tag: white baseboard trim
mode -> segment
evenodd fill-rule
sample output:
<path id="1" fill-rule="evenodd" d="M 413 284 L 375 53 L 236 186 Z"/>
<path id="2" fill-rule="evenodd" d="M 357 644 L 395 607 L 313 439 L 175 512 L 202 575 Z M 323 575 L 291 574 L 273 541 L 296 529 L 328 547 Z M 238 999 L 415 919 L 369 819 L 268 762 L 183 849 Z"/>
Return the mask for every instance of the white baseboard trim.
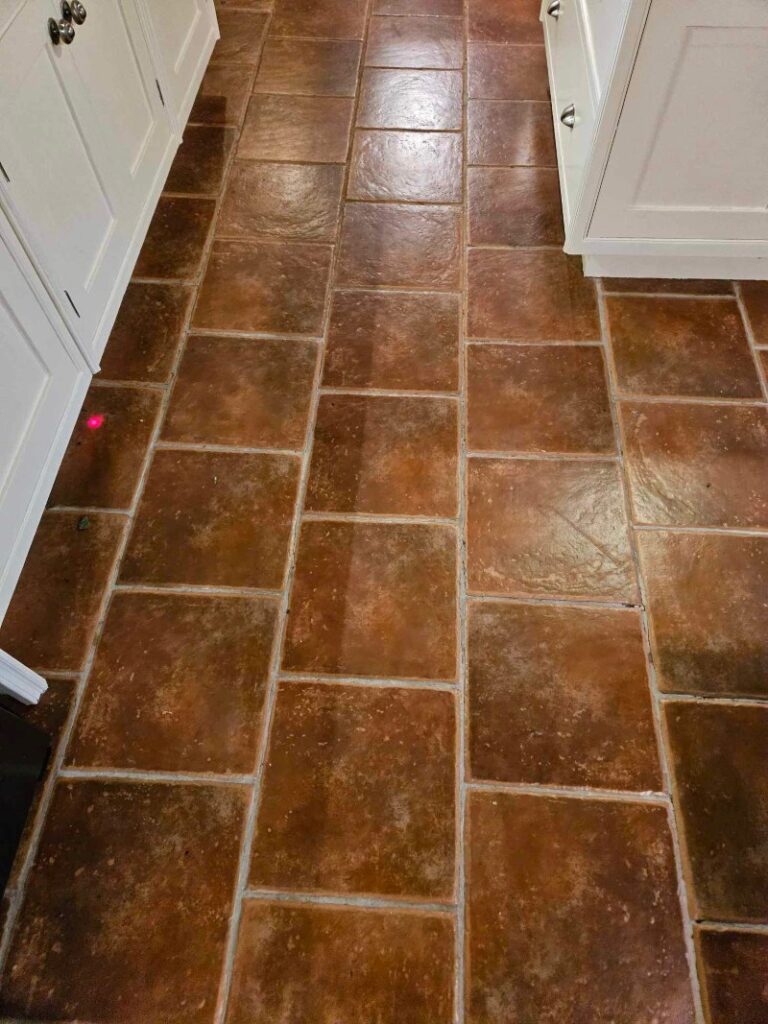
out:
<path id="1" fill-rule="evenodd" d="M 710 257 L 678 253 L 672 254 L 645 255 L 611 254 L 586 254 L 582 256 L 584 274 L 591 277 L 744 280 L 768 280 L 768 258 L 747 256 L 741 257 L 716 256 Z"/>
<path id="2" fill-rule="evenodd" d="M 38 703 L 41 697 L 48 687 L 46 681 L 39 675 L 5 652 L 0 649 L 0 691 L 7 693 L 22 703 L 30 705 Z"/>

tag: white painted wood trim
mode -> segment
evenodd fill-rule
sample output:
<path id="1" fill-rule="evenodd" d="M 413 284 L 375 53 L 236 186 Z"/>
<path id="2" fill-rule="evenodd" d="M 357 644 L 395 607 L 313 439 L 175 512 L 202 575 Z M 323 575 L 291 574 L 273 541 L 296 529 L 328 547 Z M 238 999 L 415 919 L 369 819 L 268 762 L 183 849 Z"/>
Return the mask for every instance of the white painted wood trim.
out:
<path id="1" fill-rule="evenodd" d="M 582 258 L 584 272 L 587 277 L 661 278 L 678 279 L 755 280 L 768 280 L 768 257 L 709 257 L 679 250 L 674 254 L 668 253 L 655 255 L 609 254 L 585 254 Z"/>
<path id="2" fill-rule="evenodd" d="M 5 652 L 0 649 L 0 691 L 7 693 L 22 703 L 29 705 L 37 704 L 43 694 L 49 686 L 42 677 Z"/>

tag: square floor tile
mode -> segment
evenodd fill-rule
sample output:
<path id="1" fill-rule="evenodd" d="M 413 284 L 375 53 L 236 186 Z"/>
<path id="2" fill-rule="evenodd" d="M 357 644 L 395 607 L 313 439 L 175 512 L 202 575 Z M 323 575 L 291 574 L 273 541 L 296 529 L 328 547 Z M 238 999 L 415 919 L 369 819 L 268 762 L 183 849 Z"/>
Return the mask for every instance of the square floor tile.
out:
<path id="1" fill-rule="evenodd" d="M 305 522 L 302 526 L 283 664 L 288 671 L 332 673 L 387 678 L 454 679 L 456 670 L 455 639 L 455 581 L 456 537 L 449 526 L 318 522 Z"/>
<path id="2" fill-rule="evenodd" d="M 130 282 L 101 360 L 100 378 L 109 380 L 166 383 L 170 376 L 193 294 L 192 290 L 188 285 Z"/>
<path id="3" fill-rule="evenodd" d="M 768 707 L 671 702 L 663 705 L 677 794 L 678 814 L 682 822 L 684 856 L 692 884 L 689 888 L 696 918 L 764 923 L 768 915 L 768 891 L 765 884 L 765 867 L 768 862 L 768 736 Z"/>
<path id="4" fill-rule="evenodd" d="M 672 846 L 665 807 L 494 793 L 473 793 L 470 798 L 468 836 L 468 1021 L 472 1024 L 505 1024 L 509 1021 L 611 1024 L 624 1021 L 694 1024 L 694 1017 Z"/>
<path id="5" fill-rule="evenodd" d="M 415 294 L 386 292 L 336 291 L 333 299 L 324 368 L 324 385 L 343 387 L 445 391 L 455 391 L 458 386 L 458 355 L 459 309 L 458 296 L 443 293 Z"/>
<path id="6" fill-rule="evenodd" d="M 630 278 L 607 277 L 602 279 L 605 293 L 621 293 L 689 296 L 693 295 L 710 296 L 733 296 L 734 292 L 733 284 L 729 281 L 700 279 Z"/>
<path id="7" fill-rule="evenodd" d="M 700 973 L 711 1024 L 755 1024 L 768 1018 L 768 935 L 744 932 L 697 929 L 696 942 L 699 955 Z"/>
<path id="8" fill-rule="evenodd" d="M 460 18 L 463 14 L 463 0 L 374 0 L 373 10 L 375 14 L 386 15 L 412 15 L 452 17 Z"/>
<path id="9" fill-rule="evenodd" d="M 275 0 L 275 9 L 270 28 L 271 36 L 291 36 L 350 39 L 363 39 L 366 11 L 366 0 Z"/>
<path id="10" fill-rule="evenodd" d="M 347 1024 L 362 1020 L 385 1024 L 449 1024 L 453 1019 L 453 922 L 448 915 L 426 915 L 384 910 L 313 906 L 246 900 L 243 907 L 227 1024 L 273 1024 L 282 1016 L 287 1023 L 327 1020 Z M 286 1009 L 286 993 L 290 993 L 290 1007 Z"/>
<path id="11" fill-rule="evenodd" d="M 258 64 L 266 31 L 269 21 L 268 13 L 237 9 L 218 10 L 217 15 L 221 37 L 215 47 L 212 60 L 217 64 L 241 64 L 253 67 Z"/>
<path id="12" fill-rule="evenodd" d="M 368 69 L 363 73 L 357 117 L 357 126 L 386 129 L 457 130 L 462 128 L 462 74 L 458 71 L 433 71 Z"/>
<path id="13" fill-rule="evenodd" d="M 740 287 L 749 322 L 757 345 L 768 345 L 768 282 L 756 281 L 742 282 Z"/>
<path id="14" fill-rule="evenodd" d="M 539 19 L 539 5 L 528 0 L 469 0 L 469 39 L 508 43 L 543 43 L 543 31 Z"/>
<path id="15" fill-rule="evenodd" d="M 555 139 L 550 104 L 543 102 L 470 100 L 467 107 L 468 129 L 468 159 L 471 164 L 506 166 L 510 165 L 556 167 Z"/>
<path id="16" fill-rule="evenodd" d="M 631 495 L 635 520 L 660 525 L 747 528 L 765 528 L 768 524 L 768 412 L 762 407 L 624 402 L 620 406 Z"/>
<path id="17" fill-rule="evenodd" d="M 47 820 L 6 967 L 2 1006 L 7 1013 L 27 1019 L 100 1021 L 118 1024 L 209 1024 L 213 1017 L 223 963 L 247 794 L 243 788 L 82 781 L 58 785 Z"/>
<path id="18" fill-rule="evenodd" d="M 470 167 L 468 172 L 469 226 L 470 243 L 476 245 L 534 246 L 562 246 L 564 235 L 558 173 L 555 169 L 522 167 L 506 168 Z"/>
<path id="19" fill-rule="evenodd" d="M 277 600 L 248 598 L 117 592 L 112 601 L 67 757 L 69 765 L 178 772 L 248 773 L 254 771 L 277 609 Z"/>
<path id="20" fill-rule="evenodd" d="M 601 349 L 597 346 L 481 345 L 468 346 L 468 440 L 471 449 L 489 451 L 556 452 L 571 454 L 605 454 L 615 451 L 615 438 L 608 397 L 605 368 Z"/>
<path id="21" fill-rule="evenodd" d="M 254 88 L 255 93 L 290 94 L 321 96 L 344 96 L 353 97 L 355 93 L 362 46 L 359 41 L 350 40 L 275 38 L 270 36 L 266 42 Z"/>
<path id="22" fill-rule="evenodd" d="M 409 16 L 377 17 L 371 19 L 369 28 L 365 62 L 367 66 L 414 68 L 457 69 L 463 67 L 463 24 L 459 19 Z"/>
<path id="23" fill-rule="evenodd" d="M 528 100 L 549 101 L 548 78 L 544 46 L 538 45 L 509 45 L 480 42 L 469 42 L 467 51 L 468 69 L 468 96 L 472 99 L 503 100 Z"/>
<path id="24" fill-rule="evenodd" d="M 354 136 L 349 183 L 347 194 L 350 199 L 398 200 L 447 203 L 460 202 L 462 197 L 462 137 L 457 133 L 376 131 L 358 130 Z"/>
<path id="25" fill-rule="evenodd" d="M 192 335 L 188 340 L 177 376 L 162 433 L 164 440 L 263 448 L 303 449 L 318 352 L 317 342 L 199 336 Z"/>
<path id="26" fill-rule="evenodd" d="M 251 98 L 237 152 L 238 159 L 249 159 L 325 163 L 345 163 L 347 156 L 353 107 L 353 99 L 328 96 L 256 95 Z"/>
<path id="27" fill-rule="evenodd" d="M 468 461 L 468 568 L 471 591 L 518 596 L 548 596 L 602 599 L 635 602 L 637 595 L 618 467 L 610 462 L 512 460 L 480 458 Z"/>
<path id="28" fill-rule="evenodd" d="M 178 279 L 189 280 L 195 278 L 200 268 L 204 250 L 215 211 L 216 201 L 211 198 L 165 197 L 161 196 L 134 270 L 134 275 L 139 278 Z"/>
<path id="29" fill-rule="evenodd" d="M 768 697 L 768 605 L 764 597 L 768 592 L 768 539 L 755 537 L 640 532 L 637 537 L 648 594 L 654 662 L 661 691 L 764 698 Z"/>
<path id="30" fill-rule="evenodd" d="M 455 814 L 455 711 L 453 694 L 390 688 L 288 683 L 280 685 L 250 868 L 250 885 L 279 889 L 389 895 L 428 900 L 451 900 L 454 886 Z"/>
<path id="31" fill-rule="evenodd" d="M 299 460 L 291 456 L 213 452 L 160 450 L 155 454 L 122 566 L 121 582 L 190 584 L 270 588 L 282 587 L 299 470 Z"/>
<path id="32" fill-rule="evenodd" d="M 217 195 L 221 186 L 226 165 L 237 135 L 235 129 L 217 126 L 197 125 L 188 125 L 185 129 L 182 143 L 178 150 L 165 184 L 165 191 L 205 195 Z"/>
<path id="33" fill-rule="evenodd" d="M 247 67 L 231 67 L 211 64 L 206 71 L 190 114 L 189 123 L 240 126 L 250 95 L 250 88 L 252 77 L 252 69 Z"/>

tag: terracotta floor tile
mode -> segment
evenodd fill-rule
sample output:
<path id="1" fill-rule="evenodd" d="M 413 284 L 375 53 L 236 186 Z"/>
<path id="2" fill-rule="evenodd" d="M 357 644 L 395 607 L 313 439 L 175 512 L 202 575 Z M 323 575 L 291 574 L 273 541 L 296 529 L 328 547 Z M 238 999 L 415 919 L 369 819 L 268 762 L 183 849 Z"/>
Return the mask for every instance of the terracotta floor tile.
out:
<path id="1" fill-rule="evenodd" d="M 460 133 L 373 131 L 358 130 L 354 135 L 348 195 L 352 199 L 400 200 L 444 203 L 460 202 L 462 197 L 462 139 Z"/>
<path id="2" fill-rule="evenodd" d="M 468 172 L 469 226 L 470 242 L 474 245 L 533 246 L 562 246 L 564 239 L 563 218 L 561 206 L 558 172 L 554 169 L 521 167 L 503 168 L 471 167 Z"/>
<path id="3" fill-rule="evenodd" d="M 664 807 L 493 793 L 473 793 L 470 798 L 468 845 L 468 966 L 467 1021 L 471 1024 L 506 1024 L 511 1021 L 568 1024 L 584 1021 L 605 1024 L 621 1021 L 654 1021 L 660 1024 L 693 1024 L 694 1020 L 673 854 Z"/>
<path id="4" fill-rule="evenodd" d="M 378 514 L 450 517 L 456 515 L 458 431 L 457 405 L 454 401 L 428 398 L 340 395 L 323 395 L 319 403 L 308 488 L 305 505 L 308 510 Z"/>
<path id="5" fill-rule="evenodd" d="M 463 0 L 374 0 L 373 10 L 375 14 L 384 15 L 415 15 L 453 17 L 460 18 L 463 14 Z"/>
<path id="6" fill-rule="evenodd" d="M 273 0 L 214 0 L 217 11 L 229 9 L 243 9 L 263 11 L 271 11 L 274 5 Z"/>
<path id="7" fill-rule="evenodd" d="M 67 757 L 69 765 L 178 772 L 248 773 L 254 770 L 278 602 L 266 599 L 120 592 L 114 594 Z"/>
<path id="8" fill-rule="evenodd" d="M 684 853 L 692 883 L 689 889 L 696 919 L 764 922 L 768 916 L 768 892 L 764 881 L 768 857 L 768 763 L 765 756 L 768 745 L 768 707 L 671 702 L 663 705 L 684 840 Z"/>
<path id="9" fill-rule="evenodd" d="M 459 19 L 426 17 L 399 16 L 395 17 L 373 17 L 370 22 L 365 62 L 368 67 L 458 69 L 463 66 L 463 25 Z"/>
<path id="10" fill-rule="evenodd" d="M 492 43 L 472 42 L 468 44 L 467 58 L 468 62 L 468 96 L 472 99 L 503 100 L 530 100 L 549 101 L 548 79 L 544 47 L 540 45 L 501 45 Z"/>
<path id="11" fill-rule="evenodd" d="M 460 211 L 451 207 L 363 203 L 347 203 L 345 207 L 337 279 L 337 284 L 354 286 L 386 285 L 397 287 L 452 290 L 458 286 L 460 255 Z"/>
<path id="12" fill-rule="evenodd" d="M 362 44 L 354 40 L 308 39 L 281 38 L 269 37 L 266 42 L 254 88 L 255 93 L 296 94 L 319 96 L 355 96 Z"/>
<path id="13" fill-rule="evenodd" d="M 134 270 L 134 277 L 169 279 L 193 279 L 199 271 L 205 245 L 215 210 L 215 199 L 208 198 L 161 197 Z"/>
<path id="14" fill-rule="evenodd" d="M 455 743 L 454 697 L 447 693 L 352 686 L 287 683 L 280 686 L 250 868 L 250 885 L 281 889 L 390 895 L 429 900 L 451 900 L 453 891 L 455 839 L 454 835 Z"/>
<path id="15" fill-rule="evenodd" d="M 456 130 L 462 128 L 462 74 L 457 71 L 435 71 L 368 69 L 363 74 L 357 117 L 357 126 L 387 129 Z"/>
<path id="16" fill-rule="evenodd" d="M 130 380 L 165 384 L 169 378 L 193 294 L 192 289 L 186 285 L 131 282 L 128 287 L 101 361 L 100 378 L 110 380 Z"/>
<path id="17" fill-rule="evenodd" d="M 317 342 L 199 336 L 189 338 L 177 376 L 162 433 L 164 440 L 268 448 L 302 449 L 304 444 L 318 351 Z"/>
<path id="18" fill-rule="evenodd" d="M 353 103 L 352 99 L 328 96 L 263 95 L 256 94 L 252 98 L 247 112 L 237 153 L 239 160 L 250 159 L 329 163 L 343 163 L 347 158 Z"/>
<path id="19" fill-rule="evenodd" d="M 621 404 L 621 417 L 634 515 L 638 522 L 661 525 L 765 528 L 768 524 L 768 412 L 760 407 L 625 402 Z"/>
<path id="20" fill-rule="evenodd" d="M 471 337 L 531 341 L 553 340 L 572 341 L 600 340 L 600 328 L 594 284 L 583 276 L 579 260 L 556 251 L 530 252 L 470 250 L 468 273 L 468 328 Z"/>
<path id="21" fill-rule="evenodd" d="M 98 621 L 103 597 L 126 525 L 125 516 L 102 513 L 89 514 L 84 521 L 81 513 L 49 511 L 42 517 L 18 584 L 0 630 L 0 647 L 32 669 L 40 671 L 80 671 Z"/>
<path id="22" fill-rule="evenodd" d="M 449 526 L 305 522 L 302 527 L 283 662 L 286 670 L 398 678 L 454 679 L 455 675 L 455 534 Z"/>
<path id="23" fill-rule="evenodd" d="M 329 386 L 366 388 L 455 391 L 458 385 L 458 350 L 459 312 L 457 296 L 441 293 L 412 295 L 392 292 L 350 292 L 338 291 L 334 293 L 325 359 L 323 383 Z"/>
<path id="24" fill-rule="evenodd" d="M 543 31 L 539 19 L 539 5 L 528 0 L 469 0 L 469 16 L 468 31 L 470 40 L 481 40 L 506 43 L 543 43 Z"/>
<path id="25" fill-rule="evenodd" d="M 632 602 L 637 599 L 618 466 L 605 462 L 510 460 L 485 458 L 468 460 L 468 560 L 469 586 L 472 591 L 514 595 L 594 598 Z"/>
<path id="26" fill-rule="evenodd" d="M 299 467 L 295 457 L 240 453 L 160 451 L 154 457 L 122 567 L 122 582 L 191 584 L 272 588 L 282 587 Z"/>
<path id="27" fill-rule="evenodd" d="M 755 281 L 753 282 L 741 282 L 741 292 L 751 327 L 757 345 L 768 345 L 768 283 Z"/>
<path id="28" fill-rule="evenodd" d="M 275 0 L 275 9 L 270 28 L 271 35 L 350 39 L 363 39 L 366 10 L 366 0 Z"/>
<path id="29" fill-rule="evenodd" d="M 331 247 L 322 245 L 232 241 L 216 241 L 213 246 L 207 271 L 202 284 L 193 322 L 194 326 L 213 330 L 315 335 L 321 334 L 331 258 Z"/>
<path id="30" fill-rule="evenodd" d="M 220 190 L 226 165 L 237 135 L 235 129 L 209 125 L 188 125 L 185 130 L 182 144 L 179 148 L 166 181 L 164 191 L 206 195 L 217 195 Z"/>
<path id="31" fill-rule="evenodd" d="M 648 594 L 654 661 L 661 691 L 768 698 L 768 606 L 764 598 L 768 591 L 768 542 L 765 538 L 716 535 L 642 533 L 637 535 Z"/>
<path id="32" fill-rule="evenodd" d="M 734 931 L 719 931 L 698 929 L 696 934 L 701 976 L 711 1024 L 756 1024 L 768 1018 L 768 935 Z"/>
<path id="33" fill-rule="evenodd" d="M 222 125 L 239 125 L 243 117 L 249 99 L 252 74 L 252 68 L 220 66 L 213 64 L 207 69 L 190 114 L 190 123 L 196 123 Z"/>
<path id="34" fill-rule="evenodd" d="M 5 1011 L 28 1019 L 83 1020 L 128 1024 L 162 1021 L 166 1024 L 208 1024 L 212 1020 L 222 967 L 247 794 L 242 788 L 84 781 L 58 784 L 10 953 L 3 994 Z"/>
<path id="35" fill-rule="evenodd" d="M 762 391 L 738 307 L 734 299 L 631 297 L 608 297 L 607 307 L 619 388 L 627 392 L 661 395 L 688 395 L 718 398 L 761 397 Z"/>
<path id="36" fill-rule="evenodd" d="M 217 14 L 221 37 L 217 43 L 212 58 L 215 64 L 240 64 L 254 66 L 258 64 L 266 31 L 270 19 L 267 13 L 236 9 L 229 10 L 219 10 Z"/>
<path id="37" fill-rule="evenodd" d="M 286 1024 L 302 1024 L 311 1020 L 336 1021 L 345 1024 L 363 1020 L 384 1024 L 450 1024 L 453 1018 L 452 963 L 454 936 L 450 916 L 412 914 L 386 910 L 365 910 L 337 907 L 307 906 L 246 901 L 243 909 L 227 1024 L 272 1024 L 279 1019 Z M 290 993 L 290 1005 L 286 1007 L 286 993 Z"/>
<path id="38" fill-rule="evenodd" d="M 471 164 L 507 166 L 511 165 L 556 167 L 556 156 L 551 107 L 548 103 L 523 101 L 518 102 L 479 100 L 470 100 L 467 108 L 468 130 L 468 159 Z"/>
<path id="39" fill-rule="evenodd" d="M 713 295 L 717 296 L 733 295 L 733 286 L 730 281 L 712 280 L 633 278 L 603 278 L 604 290 L 609 293 L 616 292 L 627 292 L 639 294 L 649 294 Z"/>
<path id="40" fill-rule="evenodd" d="M 615 450 L 615 439 L 609 404 L 602 350 L 595 346 L 519 346 L 482 344 L 468 347 L 468 445 L 473 450 L 609 454 Z"/>

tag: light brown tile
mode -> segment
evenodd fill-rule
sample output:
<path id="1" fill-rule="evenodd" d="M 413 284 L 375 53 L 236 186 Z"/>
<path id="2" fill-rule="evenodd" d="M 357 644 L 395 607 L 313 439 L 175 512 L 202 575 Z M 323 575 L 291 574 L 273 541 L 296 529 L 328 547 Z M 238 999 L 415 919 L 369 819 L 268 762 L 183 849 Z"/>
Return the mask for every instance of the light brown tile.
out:
<path id="1" fill-rule="evenodd" d="M 319 96 L 355 96 L 362 46 L 360 42 L 351 40 L 275 38 L 270 36 L 266 42 L 254 88 L 255 93 L 292 94 Z"/>
<path id="2" fill-rule="evenodd" d="M 447 693 L 352 686 L 287 683 L 280 686 L 250 868 L 250 885 L 297 891 L 322 891 L 388 895 L 437 901 L 451 900 L 453 891 L 455 838 L 454 834 L 455 744 L 454 697 Z"/>
<path id="3" fill-rule="evenodd" d="M 539 18 L 539 5 L 528 0 L 468 0 L 469 18 L 468 28 L 470 40 L 480 40 L 505 43 L 543 43 L 543 33 Z"/>
<path id="4" fill-rule="evenodd" d="M 237 453 L 160 451 L 154 457 L 122 566 L 121 581 L 139 583 L 166 583 L 273 588 L 282 586 L 299 469 L 297 457 Z"/>
<path id="5" fill-rule="evenodd" d="M 468 172 L 469 225 L 470 243 L 475 245 L 532 246 L 562 246 L 564 239 L 563 220 L 558 173 L 556 169 L 523 167 L 505 168 L 470 167 Z"/>
<path id="6" fill-rule="evenodd" d="M 175 383 L 162 434 L 164 440 L 264 448 L 302 449 L 304 443 L 318 351 L 316 342 L 193 336 L 188 340 Z"/>
<path id="7" fill-rule="evenodd" d="M 510 1022 L 581 1022 L 654 1021 L 665 1024 L 693 1024 L 694 1018 L 673 855 L 665 807 L 493 793 L 473 793 L 470 798 L 468 842 L 468 964 L 467 1021 L 473 1024 L 506 1024 Z"/>
<path id="8" fill-rule="evenodd" d="M 744 932 L 696 929 L 696 942 L 699 954 L 700 974 L 708 1008 L 708 1020 L 713 1024 L 757 1024 L 768 1017 L 768 935 Z"/>
<path id="9" fill-rule="evenodd" d="M 206 71 L 190 114 L 189 123 L 194 123 L 238 126 L 242 120 L 249 99 L 252 74 L 252 69 L 248 67 L 231 67 L 211 64 Z"/>
<path id="10" fill-rule="evenodd" d="M 374 13 L 381 15 L 412 15 L 453 17 L 460 18 L 463 14 L 463 5 L 462 0 L 374 0 Z"/>
<path id="11" fill-rule="evenodd" d="M 471 164 L 506 166 L 510 165 L 556 167 L 556 153 L 551 108 L 548 103 L 524 101 L 512 102 L 504 101 L 470 100 L 468 104 L 468 159 Z"/>
<path id="12" fill-rule="evenodd" d="M 468 568 L 471 591 L 522 596 L 548 596 L 602 599 L 634 602 L 637 598 L 618 467 L 608 462 L 511 460 L 482 458 L 470 460 L 468 470 Z"/>
<path id="13" fill-rule="evenodd" d="M 249 105 L 237 153 L 239 160 L 251 159 L 327 163 L 342 163 L 346 162 L 353 107 L 352 99 L 328 96 L 264 95 L 254 94 Z"/>
<path id="14" fill-rule="evenodd" d="M 634 516 L 638 522 L 661 525 L 760 528 L 768 527 L 768 413 L 762 407 L 621 402 L 621 418 Z"/>
<path id="15" fill-rule="evenodd" d="M 508 45 L 480 42 L 469 42 L 467 51 L 468 69 L 468 96 L 472 99 L 503 100 L 530 100 L 547 101 L 549 97 L 548 79 L 544 47 L 540 45 Z"/>
<path id="16" fill-rule="evenodd" d="M 293 587 L 292 602 L 283 661 L 286 670 L 397 678 L 451 679 L 455 677 L 455 533 L 448 526 L 317 522 L 303 523 Z"/>
<path id="17" fill-rule="evenodd" d="M 128 287 L 101 361 L 101 378 L 109 380 L 150 382 L 163 384 L 168 381 L 179 344 L 193 294 L 192 289 L 186 285 L 131 282 Z"/>
<path id="18" fill-rule="evenodd" d="M 733 286 L 730 281 L 714 280 L 631 278 L 605 277 L 603 281 L 605 291 L 609 293 L 625 292 L 637 294 L 663 294 L 733 296 Z"/>
<path id="19" fill-rule="evenodd" d="M 292 36 L 349 39 L 362 39 L 365 25 L 366 0 L 275 0 L 275 9 L 270 28 L 271 36 Z"/>
<path id="20" fill-rule="evenodd" d="M 215 199 L 209 198 L 163 197 L 159 201 L 134 270 L 134 277 L 189 280 L 195 278 L 200 268 L 204 249 L 215 211 Z"/>
<path id="21" fill-rule="evenodd" d="M 219 10 L 217 15 L 221 36 L 215 47 L 212 59 L 215 64 L 240 64 L 252 67 L 258 64 L 269 19 L 268 13 L 242 9 Z"/>
<path id="22" fill-rule="evenodd" d="M 757 345 L 768 345 L 768 283 L 760 281 L 741 282 L 741 292 L 751 328 Z"/>
<path id="23" fill-rule="evenodd" d="M 462 128 L 462 74 L 457 71 L 433 71 L 368 69 L 363 73 L 357 119 L 358 126 L 387 129 L 456 130 Z"/>
<path id="24" fill-rule="evenodd" d="M 349 184 L 347 194 L 354 199 L 398 200 L 446 203 L 460 202 L 462 197 L 462 136 L 454 133 L 378 131 L 358 130 L 354 136 Z"/>
<path id="25" fill-rule="evenodd" d="M 373 17 L 370 21 L 365 61 L 368 67 L 458 69 L 463 66 L 463 24 L 459 19 L 426 17 L 399 16 L 395 17 Z"/>
<path id="26" fill-rule="evenodd" d="M 164 191 L 204 195 L 217 195 L 221 187 L 224 173 L 237 134 L 234 128 L 203 125 L 188 125 L 185 129 L 182 143 L 178 150 L 165 184 Z"/>

